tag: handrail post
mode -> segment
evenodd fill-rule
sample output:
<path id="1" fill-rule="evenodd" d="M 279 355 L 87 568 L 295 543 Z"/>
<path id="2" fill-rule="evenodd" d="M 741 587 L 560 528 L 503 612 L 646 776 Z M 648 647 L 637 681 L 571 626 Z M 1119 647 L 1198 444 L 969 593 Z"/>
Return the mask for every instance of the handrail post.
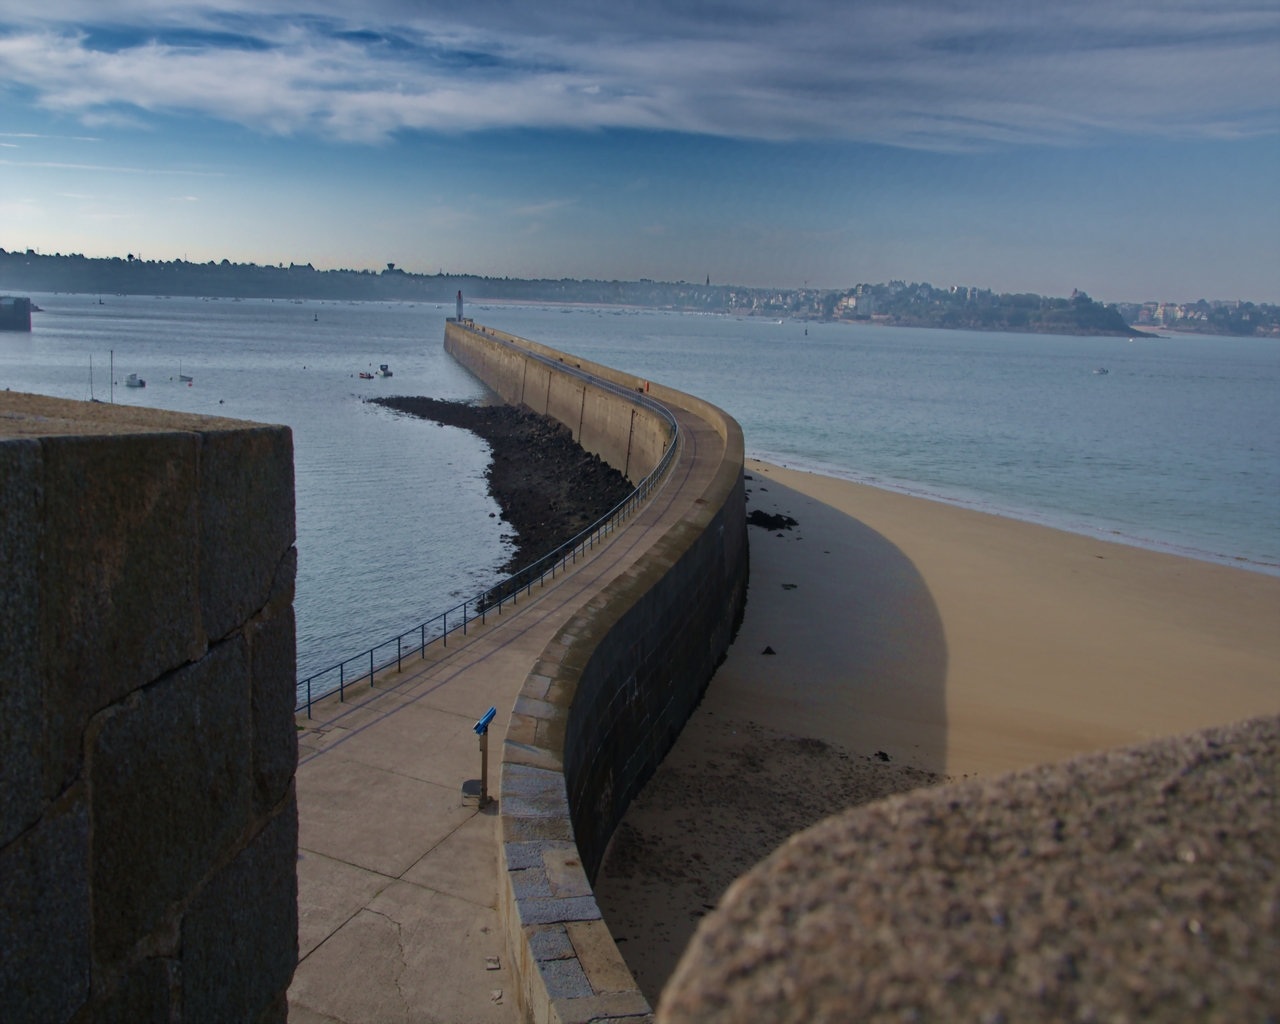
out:
<path id="1" fill-rule="evenodd" d="M 344 663 L 339 663 L 340 681 L 340 702 L 344 702 Z"/>
<path id="2" fill-rule="evenodd" d="M 447 634 L 448 630 L 447 625 L 447 612 L 442 613 L 443 622 L 442 635 L 442 645 L 447 648 Z"/>
<path id="3" fill-rule="evenodd" d="M 464 636 L 467 635 L 467 602 L 464 601 L 463 606 L 463 630 Z"/>
<path id="4" fill-rule="evenodd" d="M 311 711 L 312 699 L 312 695 L 311 678 L 308 678 L 306 682 L 307 688 L 307 708 L 308 720 L 312 717 Z"/>
<path id="5" fill-rule="evenodd" d="M 374 649 L 371 648 L 370 653 L 370 687 L 373 688 L 374 682 Z"/>
<path id="6" fill-rule="evenodd" d="M 420 628 L 421 632 L 421 658 L 425 661 L 425 648 L 426 644 L 425 637 L 425 623 L 423 623 Z"/>
<path id="7" fill-rule="evenodd" d="M 401 637 L 397 636 L 397 671 L 399 674 L 402 670 L 401 663 Z"/>

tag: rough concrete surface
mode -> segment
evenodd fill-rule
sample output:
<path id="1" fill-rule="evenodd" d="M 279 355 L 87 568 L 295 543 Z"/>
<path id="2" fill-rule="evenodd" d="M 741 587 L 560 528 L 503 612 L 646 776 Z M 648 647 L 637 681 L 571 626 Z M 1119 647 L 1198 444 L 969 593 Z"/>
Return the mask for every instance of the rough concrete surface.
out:
<path id="1" fill-rule="evenodd" d="M 1280 1016 L 1280 813 L 1280 717 L 1266 717 L 985 780 L 950 785 L 892 798 L 837 816 L 793 838 L 730 888 L 718 911 L 705 919 L 664 994 L 657 1019 L 665 1024 L 879 1021 L 1270 1021 Z"/>

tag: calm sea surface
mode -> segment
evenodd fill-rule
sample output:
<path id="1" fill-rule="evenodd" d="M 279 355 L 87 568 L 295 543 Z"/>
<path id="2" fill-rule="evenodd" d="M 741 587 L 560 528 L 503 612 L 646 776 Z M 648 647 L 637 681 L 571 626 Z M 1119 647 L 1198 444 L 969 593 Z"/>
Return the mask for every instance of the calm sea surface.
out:
<path id="1" fill-rule="evenodd" d="M 749 455 L 1103 537 L 1280 574 L 1280 343 L 1270 339 L 1180 338 L 1137 341 L 797 323 L 669 313 L 477 304 L 467 309 L 477 320 L 705 397 L 729 411 L 743 426 Z M 481 388 L 441 350 L 445 309 L 429 305 L 136 298 L 41 295 L 32 335 L 0 334 L 0 386 L 76 399 L 89 398 L 89 355 L 93 355 L 95 397 L 108 397 L 108 352 L 114 348 L 117 382 L 133 371 L 148 381 L 145 389 L 116 388 L 116 402 L 288 424 L 294 431 L 297 476 L 299 673 L 306 674 L 408 627 L 494 581 L 509 552 L 495 504 L 484 491 L 488 446 L 467 432 L 400 417 L 362 401 L 379 393 L 474 398 Z M 389 363 L 395 377 L 362 382 L 354 374 Z M 191 388 L 177 381 L 179 366 L 195 378 Z"/>

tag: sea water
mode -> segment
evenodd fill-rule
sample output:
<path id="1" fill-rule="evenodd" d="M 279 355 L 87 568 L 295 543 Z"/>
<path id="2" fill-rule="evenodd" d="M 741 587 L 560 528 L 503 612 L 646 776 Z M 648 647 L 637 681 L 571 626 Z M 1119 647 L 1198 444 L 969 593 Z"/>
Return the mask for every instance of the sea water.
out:
<path id="1" fill-rule="evenodd" d="M 727 410 L 742 426 L 749 456 L 1109 539 L 1275 573 L 1280 571 L 1280 339 L 1182 336 L 1138 339 L 936 330 L 633 310 L 489 305 L 468 307 L 479 321 L 697 395 Z"/>
<path id="2" fill-rule="evenodd" d="M 383 641 L 495 583 L 511 550 L 498 507 L 486 491 L 489 445 L 467 431 L 404 416 L 365 402 L 374 395 L 407 394 L 462 399 L 480 397 L 482 386 L 442 350 L 443 311 L 419 305 L 309 303 L 103 296 L 37 295 L 32 334 L 0 333 L 0 387 L 83 400 L 90 397 L 89 357 L 93 357 L 93 397 L 110 400 L 109 353 L 114 349 L 115 403 L 287 424 L 294 437 L 298 568 L 295 602 L 299 678 Z M 362 381 L 357 373 L 374 371 L 386 362 L 395 376 Z M 130 372 L 146 380 L 145 389 L 122 386 Z M 190 386 L 178 380 L 179 372 L 194 378 Z"/>
<path id="3" fill-rule="evenodd" d="M 779 463 L 1098 536 L 1272 573 L 1280 572 L 1280 347 L 1275 339 L 1176 337 L 1138 340 L 930 330 L 642 311 L 485 303 L 466 308 L 476 320 L 696 394 L 728 410 L 743 426 L 748 453 Z M 116 380 L 135 372 L 148 381 L 145 389 L 115 388 L 117 402 L 287 424 L 294 430 L 299 564 L 297 597 L 299 672 L 303 676 L 393 636 L 496 581 L 511 548 L 483 478 L 489 457 L 487 444 L 467 432 L 401 416 L 365 402 L 374 395 L 404 394 L 466 399 L 483 389 L 442 351 L 444 318 L 453 309 L 426 304 L 253 301 L 38 295 L 32 334 L 0 334 L 0 386 L 76 399 L 89 398 L 89 357 L 93 355 L 96 398 L 108 399 L 108 351 L 114 348 Z M 366 381 L 355 376 L 386 362 L 395 376 Z"/>

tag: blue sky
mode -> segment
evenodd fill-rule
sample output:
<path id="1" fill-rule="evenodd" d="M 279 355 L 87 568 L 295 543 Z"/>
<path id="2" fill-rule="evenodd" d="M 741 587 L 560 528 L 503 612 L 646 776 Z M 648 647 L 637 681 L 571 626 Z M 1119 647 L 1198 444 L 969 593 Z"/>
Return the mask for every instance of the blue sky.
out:
<path id="1" fill-rule="evenodd" d="M 1280 298 L 1280 8 L 1273 2 L 849 3 L 439 3 L 378 0 L 362 3 L 214 0 L 208 3 L 47 1 L 39 6 L 0 0 L 0 247 L 54 251 L 370 267 L 385 265 L 517 276 L 695 279 L 758 285 L 833 287 L 894 278 L 1064 294 L 1076 286 L 1107 299 Z"/>

